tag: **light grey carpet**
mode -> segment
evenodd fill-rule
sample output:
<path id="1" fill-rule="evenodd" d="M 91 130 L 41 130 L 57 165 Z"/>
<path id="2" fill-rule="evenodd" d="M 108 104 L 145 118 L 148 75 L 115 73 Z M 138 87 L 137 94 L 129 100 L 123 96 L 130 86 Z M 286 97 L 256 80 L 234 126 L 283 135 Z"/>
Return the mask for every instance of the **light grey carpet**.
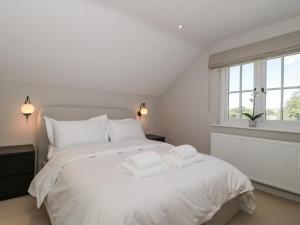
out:
<path id="1" fill-rule="evenodd" d="M 241 213 L 231 221 L 228 225 L 295 225 L 300 224 L 300 204 L 298 203 L 287 200 L 268 194 L 259 191 L 255 191 L 257 202 L 257 209 L 254 215 L 250 216 L 246 214 Z M 50 225 L 50 222 L 45 207 L 40 210 L 36 210 L 35 203 L 34 199 L 29 196 L 25 196 L 23 197 L 17 198 L 4 201 L 0 201 L 0 225 Z"/>

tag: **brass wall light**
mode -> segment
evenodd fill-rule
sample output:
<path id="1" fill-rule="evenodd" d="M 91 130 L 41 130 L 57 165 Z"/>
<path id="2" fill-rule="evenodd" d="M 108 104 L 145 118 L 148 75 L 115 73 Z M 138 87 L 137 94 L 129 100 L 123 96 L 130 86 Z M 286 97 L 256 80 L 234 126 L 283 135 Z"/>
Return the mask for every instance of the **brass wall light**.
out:
<path id="1" fill-rule="evenodd" d="M 26 116 L 26 120 L 28 120 L 28 118 L 33 112 L 34 114 L 35 109 L 33 105 L 31 103 L 29 96 L 27 96 L 24 103 L 21 107 L 21 111 L 24 116 Z"/>
<path id="2" fill-rule="evenodd" d="M 148 110 L 146 106 L 146 103 L 142 103 L 139 108 L 139 112 L 138 110 L 137 114 L 140 118 L 142 115 L 147 115 L 148 114 Z"/>

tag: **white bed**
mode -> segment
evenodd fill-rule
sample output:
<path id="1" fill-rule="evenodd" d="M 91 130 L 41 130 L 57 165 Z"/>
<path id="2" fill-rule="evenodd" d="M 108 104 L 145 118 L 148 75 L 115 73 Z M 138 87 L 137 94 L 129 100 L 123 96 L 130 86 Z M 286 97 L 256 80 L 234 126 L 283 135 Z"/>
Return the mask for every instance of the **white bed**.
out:
<path id="1" fill-rule="evenodd" d="M 254 199 L 251 192 L 253 188 L 248 178 L 232 166 L 218 159 L 208 156 L 200 162 L 184 168 L 171 167 L 166 173 L 138 180 L 132 178 L 122 173 L 119 168 L 120 163 L 124 161 L 130 155 L 145 151 L 154 151 L 161 155 L 166 153 L 173 145 L 142 139 L 122 142 L 74 147 L 62 152 L 56 153 L 53 157 L 37 175 L 30 186 L 29 192 L 37 198 L 38 207 L 44 202 L 53 225 L 148 225 L 152 224 L 173 225 L 191 225 L 202 224 L 212 219 L 224 204 L 233 199 L 239 197 L 242 209 L 251 214 L 255 207 Z"/>

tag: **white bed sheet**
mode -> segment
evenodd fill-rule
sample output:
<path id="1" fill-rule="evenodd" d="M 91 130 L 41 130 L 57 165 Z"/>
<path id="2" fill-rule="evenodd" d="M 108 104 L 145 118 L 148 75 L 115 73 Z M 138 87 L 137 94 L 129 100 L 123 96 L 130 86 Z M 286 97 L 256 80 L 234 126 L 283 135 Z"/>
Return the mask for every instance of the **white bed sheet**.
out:
<path id="1" fill-rule="evenodd" d="M 171 167 L 167 173 L 138 180 L 134 180 L 120 171 L 119 166 L 128 156 L 143 151 L 151 150 L 161 154 L 166 154 L 173 145 L 147 140 L 135 140 L 123 142 L 79 147 L 56 153 L 53 157 L 45 166 L 34 179 L 29 189 L 29 193 L 37 198 L 38 207 L 45 201 L 52 225 L 149 225 L 153 224 L 168 225 L 191 225 L 205 222 L 211 219 L 224 203 L 240 195 L 242 208 L 249 213 L 253 212 L 255 208 L 254 198 L 252 194 L 253 187 L 247 177 L 238 170 L 229 164 L 213 157 L 205 155 L 203 161 L 184 168 Z"/>

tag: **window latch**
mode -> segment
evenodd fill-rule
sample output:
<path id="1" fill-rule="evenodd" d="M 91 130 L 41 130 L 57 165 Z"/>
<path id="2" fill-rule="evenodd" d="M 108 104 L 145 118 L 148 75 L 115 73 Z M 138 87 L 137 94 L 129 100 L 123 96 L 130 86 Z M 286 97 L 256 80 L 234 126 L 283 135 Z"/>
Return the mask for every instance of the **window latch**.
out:
<path id="1" fill-rule="evenodd" d="M 262 89 L 261 87 L 261 92 L 265 94 L 267 94 L 267 91 L 266 93 L 264 86 Z"/>

